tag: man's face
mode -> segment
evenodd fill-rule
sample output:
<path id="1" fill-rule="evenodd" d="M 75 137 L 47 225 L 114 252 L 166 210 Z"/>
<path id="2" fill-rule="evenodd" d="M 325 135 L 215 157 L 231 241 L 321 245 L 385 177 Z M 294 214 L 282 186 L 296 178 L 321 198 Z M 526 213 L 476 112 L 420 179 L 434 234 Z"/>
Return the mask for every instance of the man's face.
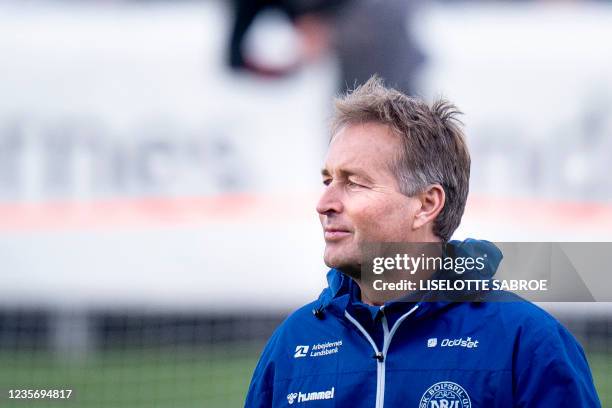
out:
<path id="1" fill-rule="evenodd" d="M 387 126 L 375 123 L 366 123 L 347 126 L 336 135 L 330 145 L 322 173 L 325 186 L 317 208 L 323 229 L 326 244 L 324 260 L 328 267 L 350 269 L 360 268 L 361 254 L 359 244 L 366 242 L 411 242 L 413 219 L 420 206 L 419 200 L 403 195 L 399 190 L 398 182 L 391 169 L 401 150 L 400 138 L 389 130 Z"/>

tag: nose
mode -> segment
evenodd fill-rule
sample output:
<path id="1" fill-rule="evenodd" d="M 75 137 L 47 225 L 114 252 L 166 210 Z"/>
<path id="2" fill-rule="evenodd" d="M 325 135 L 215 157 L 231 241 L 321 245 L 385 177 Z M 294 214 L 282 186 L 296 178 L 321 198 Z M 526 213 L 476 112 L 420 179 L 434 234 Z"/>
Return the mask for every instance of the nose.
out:
<path id="1" fill-rule="evenodd" d="M 326 186 L 320 198 L 316 208 L 317 212 L 321 215 L 329 215 L 332 213 L 339 213 L 343 211 L 343 206 L 338 185 L 337 187 L 333 181 L 332 183 Z"/>

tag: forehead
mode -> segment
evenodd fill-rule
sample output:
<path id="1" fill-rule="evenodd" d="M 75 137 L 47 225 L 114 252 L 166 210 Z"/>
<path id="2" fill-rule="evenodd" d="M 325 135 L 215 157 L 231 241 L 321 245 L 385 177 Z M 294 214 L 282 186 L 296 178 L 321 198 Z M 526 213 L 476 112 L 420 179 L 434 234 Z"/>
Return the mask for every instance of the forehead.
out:
<path id="1" fill-rule="evenodd" d="M 357 166 L 372 170 L 386 168 L 387 170 L 400 151 L 400 137 L 391 131 L 388 126 L 377 123 L 364 123 L 362 124 L 350 124 L 341 129 L 333 138 L 329 146 L 326 162 L 326 167 L 334 167 Z"/>

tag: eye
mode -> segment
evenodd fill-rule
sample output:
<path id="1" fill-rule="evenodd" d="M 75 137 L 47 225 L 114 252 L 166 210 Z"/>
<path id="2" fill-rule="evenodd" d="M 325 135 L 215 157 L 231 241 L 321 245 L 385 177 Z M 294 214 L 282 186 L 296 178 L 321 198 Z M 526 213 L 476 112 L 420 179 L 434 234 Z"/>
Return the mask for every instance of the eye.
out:
<path id="1" fill-rule="evenodd" d="M 348 180 L 346 184 L 347 184 L 348 187 L 365 187 L 363 185 L 351 180 Z"/>
<path id="2" fill-rule="evenodd" d="M 326 186 L 327 186 L 331 183 L 331 179 L 327 178 L 329 179 L 325 179 L 321 182 Z"/>

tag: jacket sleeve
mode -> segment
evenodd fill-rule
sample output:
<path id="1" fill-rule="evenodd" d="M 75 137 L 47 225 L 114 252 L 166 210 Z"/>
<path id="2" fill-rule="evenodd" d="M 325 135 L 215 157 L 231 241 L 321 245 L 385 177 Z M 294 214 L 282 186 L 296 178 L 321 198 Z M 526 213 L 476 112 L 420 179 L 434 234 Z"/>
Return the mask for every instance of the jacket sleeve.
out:
<path id="1" fill-rule="evenodd" d="M 273 397 L 273 388 L 275 373 L 275 362 L 273 358 L 278 340 L 280 330 L 277 329 L 267 343 L 257 365 L 251 380 L 245 403 L 245 408 L 268 408 L 272 407 Z"/>
<path id="2" fill-rule="evenodd" d="M 582 348 L 572 335 L 561 325 L 549 316 L 544 321 L 534 322 L 532 327 L 538 327 L 531 333 L 523 332 L 518 345 L 518 350 L 515 354 L 513 379 L 515 407 L 601 407 L 594 385 L 589 366 Z"/>

